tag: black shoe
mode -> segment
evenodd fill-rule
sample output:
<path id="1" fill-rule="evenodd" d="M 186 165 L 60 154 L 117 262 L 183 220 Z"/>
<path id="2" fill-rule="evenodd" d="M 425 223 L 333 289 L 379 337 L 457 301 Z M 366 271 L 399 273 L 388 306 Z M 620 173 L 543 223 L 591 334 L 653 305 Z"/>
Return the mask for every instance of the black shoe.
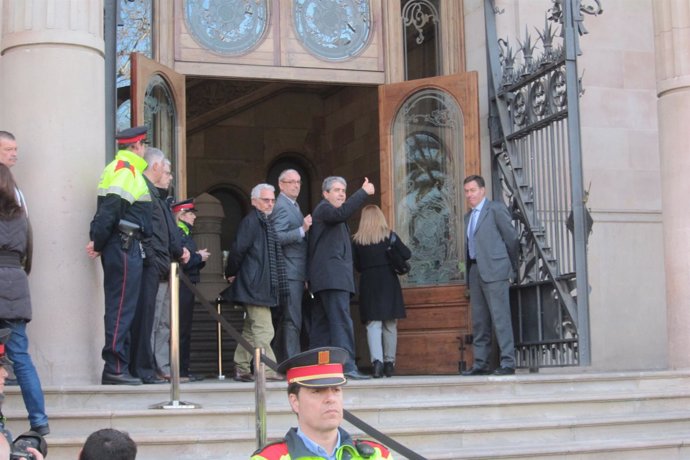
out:
<path id="1" fill-rule="evenodd" d="M 372 374 L 373 378 L 379 378 L 383 377 L 383 365 L 380 360 L 375 360 L 373 363 L 373 370 Z"/>
<path id="2" fill-rule="evenodd" d="M 393 362 L 385 362 L 384 365 L 383 372 L 386 378 L 387 377 L 391 377 L 394 375 L 395 371 L 395 367 Z"/>
<path id="3" fill-rule="evenodd" d="M 355 370 L 349 372 L 345 372 L 344 374 L 347 379 L 352 380 L 367 380 L 371 378 L 369 375 L 362 374 L 359 370 L 355 369 Z"/>
<path id="4" fill-rule="evenodd" d="M 141 379 L 134 377 L 127 373 L 113 374 L 103 371 L 101 384 L 106 385 L 141 385 L 142 383 Z"/>
<path id="5" fill-rule="evenodd" d="M 495 369 L 493 373 L 495 375 L 511 375 L 515 374 L 515 370 L 514 368 L 506 367 L 500 367 L 496 369 Z"/>
<path id="6" fill-rule="evenodd" d="M 167 380 L 158 377 L 154 375 L 155 376 L 146 377 L 141 379 L 143 384 L 162 384 L 167 383 Z"/>
<path id="7" fill-rule="evenodd" d="M 254 376 L 250 373 L 244 373 L 238 369 L 236 369 L 234 375 L 233 379 L 236 381 L 243 382 L 253 382 L 254 380 Z"/>
<path id="8" fill-rule="evenodd" d="M 462 372 L 461 375 L 466 376 L 472 376 L 487 375 L 491 373 L 486 369 L 484 369 L 472 367 L 472 368 Z"/>
<path id="9" fill-rule="evenodd" d="M 30 430 L 37 433 L 42 436 L 46 436 L 51 433 L 50 432 L 49 424 L 46 423 L 46 424 L 38 426 L 32 426 L 31 425 Z"/>
<path id="10" fill-rule="evenodd" d="M 202 381 L 206 378 L 204 376 L 190 373 L 187 377 L 188 377 L 190 382 L 193 382 Z"/>

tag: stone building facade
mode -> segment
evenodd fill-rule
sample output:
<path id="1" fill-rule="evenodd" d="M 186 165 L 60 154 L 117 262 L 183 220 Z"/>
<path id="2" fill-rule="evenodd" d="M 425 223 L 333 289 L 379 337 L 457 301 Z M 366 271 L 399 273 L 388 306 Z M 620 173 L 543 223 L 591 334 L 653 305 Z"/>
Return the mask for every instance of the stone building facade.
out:
<path id="1" fill-rule="evenodd" d="M 584 92 L 580 98 L 584 175 L 594 226 L 588 249 L 592 364 L 581 371 L 686 368 L 690 365 L 690 282 L 688 219 L 686 174 L 690 163 L 690 0 L 603 0 L 604 15 L 585 18 L 588 33 L 579 41 L 583 52 L 578 61 Z M 45 384 L 96 383 L 100 377 L 103 318 L 102 272 L 98 262 L 87 258 L 88 224 L 95 209 L 95 186 L 106 159 L 103 2 L 99 0 L 7 0 L 0 3 L 0 129 L 11 131 L 18 137 L 19 163 L 12 169 L 28 200 L 35 241 L 35 263 L 30 279 L 35 317 L 29 328 L 33 356 Z M 393 33 L 399 1 L 371 0 L 376 33 L 358 60 L 321 65 L 280 34 L 290 35 L 286 10 L 276 17 L 268 36 L 281 49 L 256 48 L 268 62 L 249 63 L 200 52 L 184 31 L 180 16 L 182 0 L 168 2 L 156 1 L 157 61 L 185 76 L 188 96 L 198 89 L 200 97 L 208 97 L 215 80 L 273 83 L 271 98 L 258 98 L 246 107 L 229 106 L 213 118 L 202 109 L 187 117 L 186 139 L 177 175 L 185 175 L 183 194 L 192 196 L 223 189 L 246 197 L 252 185 L 267 179 L 283 160 L 298 159 L 309 176 L 307 207 L 317 204 L 321 178 L 332 174 L 345 176 L 354 187 L 365 175 L 379 185 L 382 178 L 378 123 L 377 86 L 401 81 L 400 33 Z M 442 75 L 475 71 L 478 77 L 480 173 L 491 178 L 487 120 L 488 102 L 484 0 L 447 1 L 440 0 L 448 24 L 441 47 L 444 53 Z M 497 0 L 499 36 L 521 37 L 526 26 L 540 25 L 550 1 Z"/>

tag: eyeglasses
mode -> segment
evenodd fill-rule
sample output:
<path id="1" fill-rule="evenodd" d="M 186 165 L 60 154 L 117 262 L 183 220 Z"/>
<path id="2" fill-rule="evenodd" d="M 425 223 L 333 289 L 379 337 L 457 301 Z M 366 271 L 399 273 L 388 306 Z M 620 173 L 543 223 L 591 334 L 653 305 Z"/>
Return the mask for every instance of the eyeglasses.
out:
<path id="1" fill-rule="evenodd" d="M 259 200 L 263 201 L 265 203 L 275 203 L 276 200 L 271 198 L 259 198 Z"/>
<path id="2" fill-rule="evenodd" d="M 300 184 L 303 182 L 300 180 L 292 180 L 286 181 L 288 180 L 284 180 L 280 182 L 282 182 L 288 184 Z"/>

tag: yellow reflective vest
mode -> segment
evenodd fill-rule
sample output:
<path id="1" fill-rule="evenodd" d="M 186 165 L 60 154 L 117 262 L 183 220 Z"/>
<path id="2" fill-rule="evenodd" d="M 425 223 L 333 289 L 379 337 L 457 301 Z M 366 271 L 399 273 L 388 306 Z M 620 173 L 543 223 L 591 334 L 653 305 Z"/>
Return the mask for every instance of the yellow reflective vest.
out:
<path id="1" fill-rule="evenodd" d="M 146 161 L 138 155 L 128 150 L 120 150 L 113 161 L 107 165 L 102 174 L 98 187 L 97 211 L 91 223 L 90 236 L 96 251 L 101 251 L 110 237 L 117 229 L 117 225 L 121 218 L 139 225 L 142 236 L 147 237 L 151 235 L 152 200 L 148 186 L 143 174 L 147 166 Z"/>

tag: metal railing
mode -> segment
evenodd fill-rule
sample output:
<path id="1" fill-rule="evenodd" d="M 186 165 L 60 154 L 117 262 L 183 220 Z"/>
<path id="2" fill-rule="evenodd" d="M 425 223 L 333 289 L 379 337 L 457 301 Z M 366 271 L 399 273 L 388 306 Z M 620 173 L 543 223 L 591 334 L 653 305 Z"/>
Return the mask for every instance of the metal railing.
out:
<path id="1" fill-rule="evenodd" d="M 265 366 L 277 372 L 278 364 L 267 356 L 261 349 L 255 349 L 222 315 L 218 303 L 214 306 L 208 301 L 194 284 L 179 269 L 179 264 L 173 261 L 170 273 L 171 311 L 171 401 L 154 405 L 150 408 L 175 409 L 200 408 L 198 404 L 180 401 L 179 382 L 179 287 L 180 280 L 190 290 L 206 312 L 219 324 L 220 328 L 234 338 L 238 345 L 254 353 L 255 401 L 256 429 L 257 447 L 261 448 L 266 445 L 267 439 L 266 394 Z M 425 458 L 371 426 L 348 411 L 343 409 L 344 419 L 351 424 L 391 449 L 411 460 L 426 460 Z M 221 338 L 219 329 L 219 345 Z"/>

